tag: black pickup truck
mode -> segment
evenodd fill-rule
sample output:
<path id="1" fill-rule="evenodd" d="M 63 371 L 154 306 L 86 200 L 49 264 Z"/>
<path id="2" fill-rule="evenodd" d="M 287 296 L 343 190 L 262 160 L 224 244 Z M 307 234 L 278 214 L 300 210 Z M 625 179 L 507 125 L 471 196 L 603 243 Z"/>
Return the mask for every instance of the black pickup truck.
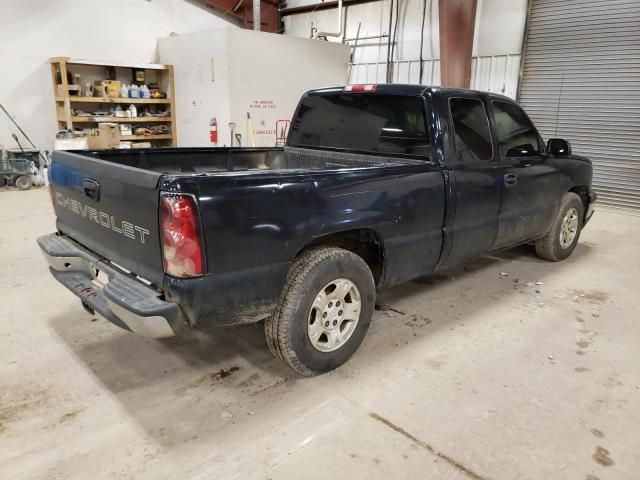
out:
<path id="1" fill-rule="evenodd" d="M 55 278 L 79 297 L 86 309 L 129 331 L 160 338 L 205 326 L 230 325 L 265 320 L 266 339 L 273 354 L 302 375 L 312 376 L 338 367 L 354 353 L 367 333 L 378 290 L 502 249 L 532 241 L 539 256 L 555 262 L 567 258 L 576 246 L 581 230 L 593 214 L 592 167 L 590 160 L 572 154 L 568 141 L 552 138 L 546 145 L 525 112 L 508 97 L 474 91 L 409 85 L 352 85 L 308 92 L 298 103 L 285 148 L 212 148 L 54 152 L 49 174 L 58 232 L 37 239 Z"/>

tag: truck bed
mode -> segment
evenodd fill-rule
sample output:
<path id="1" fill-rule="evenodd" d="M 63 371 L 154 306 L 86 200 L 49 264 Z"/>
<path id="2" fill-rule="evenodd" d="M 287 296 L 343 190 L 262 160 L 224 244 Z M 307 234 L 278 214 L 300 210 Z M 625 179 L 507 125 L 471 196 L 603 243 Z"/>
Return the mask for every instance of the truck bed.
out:
<path id="1" fill-rule="evenodd" d="M 370 167 L 400 165 L 410 163 L 423 163 L 422 159 L 367 155 L 301 148 L 234 148 L 222 147 L 220 148 L 177 148 L 75 152 L 84 155 L 114 163 L 168 175 L 213 174 L 229 172 L 283 170 L 289 171 L 310 169 L 315 170 L 327 170 Z"/>

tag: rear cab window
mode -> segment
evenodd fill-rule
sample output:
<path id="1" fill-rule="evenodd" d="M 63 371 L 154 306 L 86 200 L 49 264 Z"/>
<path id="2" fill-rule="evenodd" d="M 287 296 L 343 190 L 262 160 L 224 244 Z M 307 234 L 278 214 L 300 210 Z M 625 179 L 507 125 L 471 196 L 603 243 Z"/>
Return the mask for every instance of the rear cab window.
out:
<path id="1" fill-rule="evenodd" d="M 425 119 L 425 105 L 423 97 L 376 94 L 346 93 L 340 92 L 309 94 L 303 98 L 292 123 L 288 146 L 329 149 L 367 153 L 415 156 L 428 156 L 431 152 L 429 137 Z"/>

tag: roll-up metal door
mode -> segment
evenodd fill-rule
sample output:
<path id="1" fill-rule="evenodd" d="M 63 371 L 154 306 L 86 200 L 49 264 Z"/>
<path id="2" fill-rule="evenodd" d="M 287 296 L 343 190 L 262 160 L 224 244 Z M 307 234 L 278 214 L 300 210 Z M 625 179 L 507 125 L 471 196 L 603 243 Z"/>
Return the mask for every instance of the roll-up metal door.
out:
<path id="1" fill-rule="evenodd" d="M 592 158 L 594 166 L 594 186 L 602 203 L 640 210 L 640 0 L 531 0 L 524 54 L 523 74 L 519 91 L 519 101 L 530 115 L 545 139 L 557 137 L 570 139 L 574 153 Z"/>

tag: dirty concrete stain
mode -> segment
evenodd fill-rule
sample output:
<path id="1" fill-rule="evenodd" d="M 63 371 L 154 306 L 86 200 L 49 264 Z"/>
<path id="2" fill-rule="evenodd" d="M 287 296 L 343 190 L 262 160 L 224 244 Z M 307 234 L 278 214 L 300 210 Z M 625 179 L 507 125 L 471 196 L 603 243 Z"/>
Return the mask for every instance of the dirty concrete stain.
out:
<path id="1" fill-rule="evenodd" d="M 254 391 L 249 393 L 249 396 L 252 397 L 266 392 L 275 389 L 280 386 L 289 383 L 293 384 L 296 382 L 290 382 L 290 378 L 281 378 L 273 383 L 260 388 Z"/>
<path id="2" fill-rule="evenodd" d="M 24 414 L 46 403 L 50 396 L 46 389 L 27 390 L 23 391 L 16 397 L 12 396 L 17 389 L 7 390 L 0 393 L 0 433 L 4 432 L 7 428 L 8 424 L 19 419 Z"/>
<path id="3" fill-rule="evenodd" d="M 53 424 L 48 427 L 56 427 L 64 424 L 71 421 L 75 418 L 82 412 L 86 409 L 84 407 L 64 414 Z"/>
<path id="4" fill-rule="evenodd" d="M 576 354 L 581 355 L 585 355 L 586 353 L 586 352 L 582 350 L 578 350 L 577 349 Z"/>
<path id="5" fill-rule="evenodd" d="M 607 449 L 597 445 L 594 455 L 593 453 L 593 459 L 599 464 L 603 466 L 611 466 L 615 464 L 614 460 L 610 457 L 610 453 Z"/>
<path id="6" fill-rule="evenodd" d="M 624 385 L 623 384 L 623 383 L 618 380 L 618 374 L 614 374 L 606 377 L 606 378 L 600 383 L 606 387 L 611 388 Z"/>
<path id="7" fill-rule="evenodd" d="M 213 384 L 228 377 L 235 372 L 239 370 L 239 367 L 233 366 L 226 370 L 222 368 L 218 371 L 211 372 L 188 384 L 188 385 L 175 389 L 175 393 L 182 396 L 189 390 L 196 388 L 208 383 Z"/>
<path id="8" fill-rule="evenodd" d="M 585 320 L 581 317 L 580 316 L 576 316 L 576 321 L 580 323 L 584 323 Z"/>
<path id="9" fill-rule="evenodd" d="M 590 430 L 593 435 L 599 438 L 603 438 L 604 437 L 604 433 L 600 430 L 595 428 L 593 428 Z"/>
<path id="10" fill-rule="evenodd" d="M 433 357 L 427 359 L 427 364 L 433 368 L 438 369 L 445 365 L 448 359 L 448 355 L 444 354 L 443 354 Z"/>
<path id="11" fill-rule="evenodd" d="M 412 314 L 410 320 L 408 320 L 405 324 L 406 326 L 411 327 L 419 327 L 417 328 L 423 327 L 433 322 L 432 321 L 432 320 L 426 317 L 421 316 L 414 314 Z"/>
<path id="12" fill-rule="evenodd" d="M 577 372 L 582 373 L 590 371 L 590 369 L 586 367 L 577 367 L 573 369 Z"/>
<path id="13" fill-rule="evenodd" d="M 572 290 L 572 294 L 591 303 L 596 304 L 602 304 L 608 302 L 610 298 L 610 293 L 605 291 L 599 290 L 591 290 L 587 291 L 576 289 Z"/>
<path id="14" fill-rule="evenodd" d="M 393 312 L 397 313 L 401 315 L 406 315 L 406 312 L 400 310 L 394 307 L 387 305 L 382 305 L 376 304 L 375 306 L 375 310 L 385 312 Z"/>
<path id="15" fill-rule="evenodd" d="M 600 480 L 600 478 L 594 475 L 593 475 L 590 474 L 585 477 L 585 480 Z"/>
<path id="16" fill-rule="evenodd" d="M 475 480 L 488 480 L 487 477 L 483 477 L 454 459 L 443 453 L 435 449 L 430 445 L 414 436 L 400 427 L 396 425 L 387 419 L 376 413 L 370 411 L 369 416 L 379 422 L 385 425 L 410 440 L 415 444 L 421 447 L 437 457 L 445 461 L 452 467 L 469 478 Z"/>
<path id="17" fill-rule="evenodd" d="M 576 345 L 582 349 L 585 348 L 589 347 L 590 343 L 586 340 L 585 341 L 584 339 L 577 342 L 576 341 Z"/>
<path id="18" fill-rule="evenodd" d="M 240 388 L 252 386 L 252 384 L 256 381 L 260 379 L 260 374 L 256 372 L 251 375 L 247 378 L 238 384 L 239 389 Z"/>
<path id="19" fill-rule="evenodd" d="M 226 378 L 232 374 L 234 372 L 239 370 L 239 367 L 235 366 L 233 366 L 227 370 L 222 369 L 222 368 L 217 372 L 213 372 L 209 374 L 210 379 L 213 381 Z"/>

